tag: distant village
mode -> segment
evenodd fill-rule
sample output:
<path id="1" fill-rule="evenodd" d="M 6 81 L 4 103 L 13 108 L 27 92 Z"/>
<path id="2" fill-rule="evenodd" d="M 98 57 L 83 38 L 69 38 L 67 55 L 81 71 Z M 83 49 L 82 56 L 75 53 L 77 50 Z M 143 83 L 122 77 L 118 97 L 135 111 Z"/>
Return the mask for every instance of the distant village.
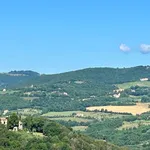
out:
<path id="1" fill-rule="evenodd" d="M 115 90 L 113 90 L 114 95 L 113 93 L 113 97 L 118 98 L 120 98 L 121 94 L 122 91 L 123 93 L 124 89 L 120 89 L 122 88 Z M 147 78 L 141 78 L 140 81 L 142 82 L 150 80 Z M 135 90 L 132 90 L 132 92 L 135 92 Z"/>

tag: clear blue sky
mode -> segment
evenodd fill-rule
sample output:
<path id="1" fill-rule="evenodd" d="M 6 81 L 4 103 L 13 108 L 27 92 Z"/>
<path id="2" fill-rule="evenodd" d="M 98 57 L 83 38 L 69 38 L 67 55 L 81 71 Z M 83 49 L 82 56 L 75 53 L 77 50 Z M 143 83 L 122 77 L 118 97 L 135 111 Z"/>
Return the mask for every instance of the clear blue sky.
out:
<path id="1" fill-rule="evenodd" d="M 150 6 L 150 0 L 79 0 L 6 0 L 0 1 L 0 50 L 1 54 L 0 61 L 0 72 L 3 72 L 13 70 L 33 70 L 42 73 L 54 73 L 67 71 L 90 67 L 126 67 L 140 65 L 150 65 Z"/>

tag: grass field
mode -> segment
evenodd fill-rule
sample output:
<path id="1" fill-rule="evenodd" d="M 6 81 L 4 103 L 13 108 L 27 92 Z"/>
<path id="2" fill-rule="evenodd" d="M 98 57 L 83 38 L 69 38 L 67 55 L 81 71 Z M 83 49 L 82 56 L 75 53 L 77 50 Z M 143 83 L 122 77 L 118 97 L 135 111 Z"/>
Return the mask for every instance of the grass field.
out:
<path id="1" fill-rule="evenodd" d="M 75 117 L 61 117 L 59 118 L 50 118 L 50 120 L 59 120 L 70 121 L 83 122 L 92 122 L 93 120 L 92 119 L 88 119 Z"/>
<path id="2" fill-rule="evenodd" d="M 30 139 L 28 140 L 35 138 L 39 138 L 39 139 L 44 137 L 45 136 L 41 133 L 33 132 L 21 131 L 20 131 L 16 133 L 20 135 L 22 139 Z"/>
<path id="3" fill-rule="evenodd" d="M 136 105 L 130 106 L 101 106 L 87 107 L 86 109 L 90 111 L 105 109 L 107 109 L 109 111 L 115 112 L 126 113 L 130 113 L 134 115 L 143 113 L 149 111 L 150 111 L 150 107 L 149 109 L 148 107 L 150 103 L 137 103 Z"/>
<path id="4" fill-rule="evenodd" d="M 32 100 L 30 101 L 37 99 L 39 99 L 39 97 L 21 97 L 25 100 Z"/>
<path id="5" fill-rule="evenodd" d="M 140 103 L 142 96 L 139 96 L 129 95 L 129 97 L 136 101 L 139 101 Z"/>
<path id="6" fill-rule="evenodd" d="M 84 131 L 89 127 L 87 126 L 76 126 L 72 127 L 74 131 Z"/>
<path id="7" fill-rule="evenodd" d="M 37 137 L 44 137 L 43 133 L 35 132 L 32 133 L 32 134 Z"/>
<path id="8" fill-rule="evenodd" d="M 41 114 L 42 112 L 42 110 L 29 108 L 24 108 L 26 109 L 20 109 L 12 111 L 10 112 L 17 112 L 17 113 L 22 115 L 23 116 L 33 115 L 37 114 Z"/>
<path id="9" fill-rule="evenodd" d="M 150 125 L 150 121 L 148 120 L 135 120 L 137 121 L 129 122 L 125 122 L 127 121 L 123 122 L 123 125 L 122 126 L 118 128 L 118 130 L 127 129 L 135 127 L 137 128 L 139 125 Z"/>
<path id="10" fill-rule="evenodd" d="M 62 117 L 72 116 L 73 113 L 82 113 L 82 111 L 66 111 L 62 112 L 49 112 L 45 114 L 44 114 L 41 116 L 51 117 L 55 116 Z"/>
<path id="11" fill-rule="evenodd" d="M 41 116 L 59 118 L 63 117 L 61 118 L 66 117 L 72 117 L 73 112 L 74 113 L 79 114 L 83 114 L 83 116 L 79 118 L 86 118 L 88 117 L 96 119 L 107 118 L 112 118 L 121 117 L 124 115 L 115 114 L 111 114 L 99 112 L 91 112 L 77 111 L 66 111 L 62 112 L 49 112 L 45 114 L 44 114 Z"/>
<path id="12" fill-rule="evenodd" d="M 131 87 L 132 86 L 136 86 L 137 85 L 142 87 L 143 86 L 150 87 L 150 81 L 146 81 L 140 82 L 142 81 L 137 81 L 135 82 L 129 82 L 121 84 L 119 84 L 115 85 L 119 88 L 123 89 L 127 89 Z"/>

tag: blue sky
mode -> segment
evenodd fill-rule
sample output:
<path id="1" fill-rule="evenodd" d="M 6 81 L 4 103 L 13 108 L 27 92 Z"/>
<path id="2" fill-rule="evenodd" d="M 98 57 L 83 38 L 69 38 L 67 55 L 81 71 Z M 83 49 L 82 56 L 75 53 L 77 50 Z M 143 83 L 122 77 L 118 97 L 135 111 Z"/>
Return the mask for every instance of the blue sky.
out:
<path id="1" fill-rule="evenodd" d="M 73 0 L 75 1 L 67 0 L 25 0 L 23 1 L 17 0 L 0 1 L 0 49 L 1 55 L 0 72 L 3 72 L 13 70 L 34 70 L 43 73 L 55 73 L 62 72 L 90 67 L 127 67 L 141 65 L 150 65 L 150 21 L 149 17 L 150 13 L 150 0 L 144 0 L 140 1 L 134 0 L 112 0 L 114 1 L 106 0 Z"/>

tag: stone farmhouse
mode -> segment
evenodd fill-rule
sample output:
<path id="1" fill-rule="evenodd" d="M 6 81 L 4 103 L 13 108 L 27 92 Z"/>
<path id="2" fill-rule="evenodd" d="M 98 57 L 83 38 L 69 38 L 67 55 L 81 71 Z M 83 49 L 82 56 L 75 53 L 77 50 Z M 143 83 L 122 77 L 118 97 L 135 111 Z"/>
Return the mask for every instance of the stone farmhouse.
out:
<path id="1" fill-rule="evenodd" d="M 0 123 L 4 125 L 7 125 L 8 121 L 8 119 L 6 118 L 0 118 Z"/>
<path id="2" fill-rule="evenodd" d="M 18 127 L 17 126 L 13 128 L 13 131 L 23 130 L 23 123 L 20 121 L 19 120 Z M 0 124 L 4 124 L 3 125 L 7 126 L 8 123 L 8 119 L 6 118 L 0 118 Z"/>

